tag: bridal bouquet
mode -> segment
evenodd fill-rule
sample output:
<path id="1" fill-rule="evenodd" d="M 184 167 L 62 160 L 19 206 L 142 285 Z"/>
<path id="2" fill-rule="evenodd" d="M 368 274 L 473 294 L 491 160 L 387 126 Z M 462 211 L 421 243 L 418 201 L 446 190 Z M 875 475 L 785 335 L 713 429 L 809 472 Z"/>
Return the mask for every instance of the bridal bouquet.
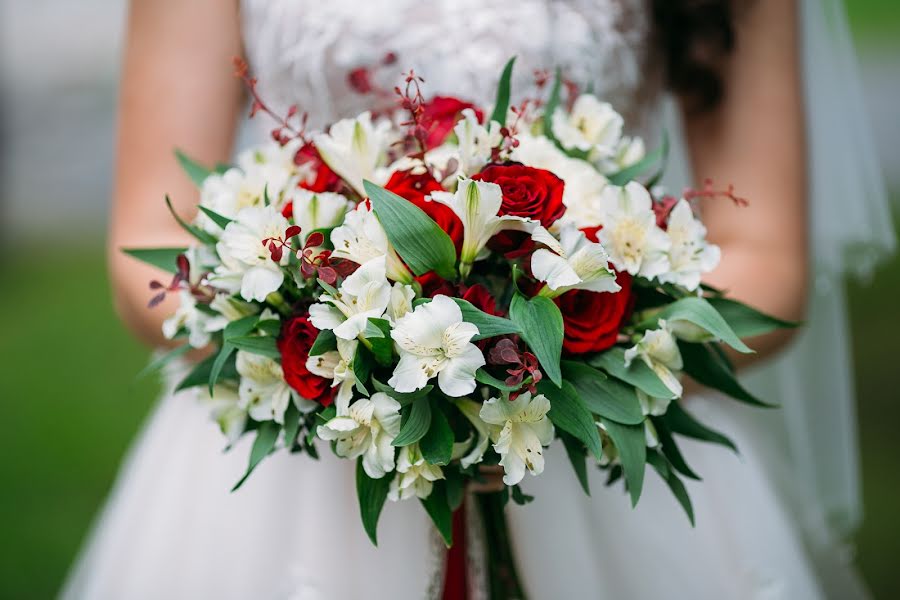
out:
<path id="1" fill-rule="evenodd" d="M 191 223 L 172 215 L 197 241 L 190 248 L 128 249 L 129 254 L 174 273 L 171 282 L 151 281 L 154 305 L 173 292 L 181 305 L 164 324 L 165 336 L 187 342 L 156 364 L 194 348 L 215 348 L 177 387 L 199 389 L 230 443 L 245 435 L 254 435 L 247 475 L 269 454 L 280 450 L 318 455 L 324 448 L 357 464 L 356 479 L 363 527 L 375 543 L 377 522 L 385 501 L 418 498 L 448 545 L 452 544 L 451 512 L 463 502 L 465 482 L 480 478 L 480 465 L 501 465 L 506 489 L 497 502 L 531 500 L 520 485 L 545 470 L 544 450 L 558 438 L 568 455 L 576 481 L 589 493 L 588 469 L 605 469 L 610 483 L 622 479 L 633 504 L 638 501 L 648 465 L 663 478 L 692 521 L 693 513 L 682 478 L 698 478 L 678 450 L 679 435 L 734 447 L 728 439 L 695 420 L 680 403 L 683 375 L 749 404 L 764 404 L 739 385 L 724 348 L 751 352 L 741 339 L 791 325 L 766 316 L 700 283 L 721 257 L 691 205 L 696 197 L 741 199 L 708 185 L 677 197 L 663 194 L 656 186 L 667 147 L 646 154 L 642 140 L 623 136 L 623 118 L 597 97 L 565 87 L 559 74 L 537 81 L 547 97 L 510 105 L 511 60 L 501 77 L 492 113 L 449 96 L 424 99 L 417 74 L 408 73 L 392 108 L 341 120 L 320 132 L 306 131 L 306 120 L 295 108 L 279 119 L 271 141 L 240 154 L 236 165 L 206 169 L 179 153 L 179 159 L 201 190 L 198 217 Z M 258 95 L 244 65 L 238 66 L 253 95 L 253 111 L 274 114 Z"/>

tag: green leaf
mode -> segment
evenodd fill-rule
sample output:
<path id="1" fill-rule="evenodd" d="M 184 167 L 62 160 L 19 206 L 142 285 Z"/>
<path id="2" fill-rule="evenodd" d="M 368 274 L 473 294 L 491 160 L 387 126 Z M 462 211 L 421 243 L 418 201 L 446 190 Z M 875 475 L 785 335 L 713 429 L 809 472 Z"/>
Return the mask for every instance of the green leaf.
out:
<path id="1" fill-rule="evenodd" d="M 214 387 L 229 358 L 236 348 L 230 343 L 230 339 L 246 336 L 255 328 L 259 319 L 259 315 L 250 315 L 227 324 L 223 332 L 223 344 L 217 356 L 212 365 L 209 376 L 209 392 L 211 397 L 214 392 Z"/>
<path id="2" fill-rule="evenodd" d="M 218 226 L 224 230 L 229 223 L 232 222 L 232 219 L 221 215 L 203 206 L 197 207 L 203 212 Z"/>
<path id="3" fill-rule="evenodd" d="M 519 327 L 513 322 L 508 319 L 488 314 L 482 311 L 464 299 L 458 298 L 453 298 L 461 310 L 464 321 L 474 324 L 480 332 L 472 338 L 472 341 L 480 340 L 501 335 L 519 333 Z"/>
<path id="4" fill-rule="evenodd" d="M 245 336 L 228 339 L 228 343 L 237 349 L 278 360 L 282 357 L 277 347 L 276 339 L 273 337 L 251 336 Z"/>
<path id="5" fill-rule="evenodd" d="M 483 368 L 479 368 L 476 372 L 475 377 L 476 381 L 489 386 L 493 387 L 499 391 L 507 393 L 517 391 L 519 387 L 508 386 L 505 382 L 495 377 L 489 373 Z"/>
<path id="6" fill-rule="evenodd" d="M 173 360 L 185 354 L 193 348 L 189 344 L 185 344 L 157 357 L 153 360 L 136 375 L 138 379 L 145 377 L 160 370 L 167 364 Z"/>
<path id="7" fill-rule="evenodd" d="M 534 496 L 529 495 L 524 493 L 524 492 L 519 484 L 512 486 L 512 493 L 511 495 L 513 500 L 516 504 L 521 506 L 526 505 L 530 503 L 534 500 Z"/>
<path id="8" fill-rule="evenodd" d="M 336 337 L 332 330 L 321 330 L 309 351 L 309 356 L 317 356 L 329 351 L 335 351 L 337 348 Z"/>
<path id="9" fill-rule="evenodd" d="M 688 466 L 667 425 L 661 418 L 653 418 L 653 422 L 660 444 L 660 449 L 671 465 L 679 472 L 692 479 L 701 480 L 701 478 Z"/>
<path id="10" fill-rule="evenodd" d="M 369 318 L 363 336 L 368 340 L 371 345 L 371 351 L 377 363 L 382 366 L 390 366 L 392 363 L 393 351 L 393 341 L 390 335 L 391 328 L 388 320 L 377 318 Z"/>
<path id="11" fill-rule="evenodd" d="M 366 396 L 370 396 L 365 384 L 369 379 L 371 373 L 374 360 L 371 352 L 361 343 L 357 348 L 352 363 L 352 367 L 356 381 L 355 386 L 359 392 Z"/>
<path id="12" fill-rule="evenodd" d="M 210 355 L 194 367 L 179 383 L 175 389 L 176 392 L 193 387 L 204 385 L 208 383 L 213 364 L 216 359 L 216 355 Z M 220 378 L 236 380 L 238 375 L 233 362 L 225 365 L 225 367 L 222 371 Z"/>
<path id="13" fill-rule="evenodd" d="M 407 413 L 407 418 L 403 420 L 400 431 L 392 443 L 393 446 L 398 447 L 406 446 L 417 442 L 428 432 L 431 422 L 431 407 L 428 397 L 421 397 L 413 402 L 408 409 L 404 408 Z"/>
<path id="14" fill-rule="evenodd" d="M 720 444 L 738 453 L 736 445 L 728 438 L 724 435 L 711 429 L 697 421 L 694 417 L 685 411 L 677 402 L 673 402 L 669 406 L 666 413 L 661 418 L 673 433 L 700 440 Z"/>
<path id="15" fill-rule="evenodd" d="M 289 402 L 284 415 L 284 433 L 283 438 L 285 447 L 289 450 L 292 448 L 298 436 L 300 428 L 300 412 L 293 401 Z"/>
<path id="16" fill-rule="evenodd" d="M 686 489 L 683 483 L 677 476 L 673 470 L 668 468 L 664 458 L 656 452 L 650 452 L 647 458 L 647 462 L 651 464 L 661 477 L 667 484 L 687 515 L 692 526 L 696 525 L 692 504 Z"/>
<path id="17" fill-rule="evenodd" d="M 668 156 L 669 150 L 669 141 L 667 133 L 664 132 L 662 143 L 653 151 L 649 153 L 641 160 L 636 163 L 608 176 L 607 177 L 610 183 L 617 186 L 623 186 L 634 179 L 638 176 L 646 171 L 653 165 L 657 163 L 661 163 L 660 170 L 662 169 Z"/>
<path id="18" fill-rule="evenodd" d="M 550 95 L 544 110 L 543 125 L 543 135 L 558 145 L 558 141 L 552 131 L 552 117 L 560 103 L 562 83 L 562 74 L 561 70 L 558 66 L 555 71 L 553 84 Z"/>
<path id="19" fill-rule="evenodd" d="M 429 397 L 431 417 L 431 421 L 429 429 L 419 441 L 419 446 L 423 456 L 428 463 L 436 465 L 447 465 L 450 461 L 454 440 L 454 435 L 447 419 L 434 397 Z"/>
<path id="20" fill-rule="evenodd" d="M 165 198 L 165 202 L 172 216 L 181 227 L 199 241 L 206 245 L 215 245 L 218 241 L 215 237 L 203 230 L 195 226 L 188 223 L 178 215 L 173 206 L 170 198 L 166 194 Z"/>
<path id="21" fill-rule="evenodd" d="M 781 329 L 798 327 L 800 323 L 782 320 L 763 313 L 738 301 L 721 297 L 714 297 L 706 299 L 725 320 L 738 337 L 743 338 L 766 334 Z"/>
<path id="22" fill-rule="evenodd" d="M 386 394 L 398 401 L 401 405 L 406 406 L 418 399 L 428 395 L 434 387 L 429 383 L 422 389 L 411 392 L 398 392 L 389 386 L 372 377 L 371 381 L 375 390 Z"/>
<path id="23" fill-rule="evenodd" d="M 559 434 L 574 472 L 582 488 L 587 496 L 590 496 L 589 482 L 586 463 L 586 447 L 573 436 L 561 430 Z"/>
<path id="24" fill-rule="evenodd" d="M 562 316 L 556 304 L 548 298 L 539 296 L 527 299 L 517 292 L 512 299 L 510 307 L 510 317 L 520 330 L 520 335 L 539 361 L 546 375 L 559 387 L 562 382 L 560 362 L 563 339 L 563 321 Z"/>
<path id="25" fill-rule="evenodd" d="M 641 494 L 645 472 L 646 456 L 646 445 L 644 429 L 643 425 L 624 425 L 601 417 L 601 421 L 617 450 L 633 506 L 636 505 Z"/>
<path id="26" fill-rule="evenodd" d="M 701 328 L 738 351 L 744 353 L 754 353 L 751 349 L 738 337 L 725 320 L 707 300 L 697 297 L 685 297 L 666 306 L 653 318 L 639 325 L 643 327 L 648 325 L 655 326 L 656 319 L 664 319 L 668 321 L 684 320 Z"/>
<path id="27" fill-rule="evenodd" d="M 176 260 L 178 256 L 187 252 L 187 248 L 181 247 L 179 248 L 123 248 L 122 252 L 139 260 L 145 263 L 173 274 L 178 271 Z"/>
<path id="28" fill-rule="evenodd" d="M 573 386 L 566 381 L 562 381 L 562 386 L 558 388 L 546 381 L 538 383 L 538 391 L 549 399 L 551 407 L 547 415 L 556 427 L 572 435 L 586 445 L 589 450 L 598 461 L 602 455 L 601 442 L 597 426 L 593 417 L 578 395 Z"/>
<path id="29" fill-rule="evenodd" d="M 441 536 L 445 544 L 449 548 L 452 544 L 452 513 L 448 502 L 445 481 L 439 480 L 434 482 L 432 492 L 426 499 L 420 500 L 422 504 Z"/>
<path id="30" fill-rule="evenodd" d="M 563 377 L 573 385 L 582 401 L 592 412 L 623 424 L 639 424 L 643 422 L 644 416 L 637 396 L 633 387 L 608 377 L 602 372 L 583 363 L 574 361 L 562 361 Z"/>
<path id="31" fill-rule="evenodd" d="M 603 369 L 609 374 L 618 379 L 639 389 L 652 397 L 671 399 L 677 397 L 642 360 L 634 360 L 629 367 L 625 368 L 624 349 L 615 346 L 609 350 L 589 358 L 588 363 L 592 366 Z"/>
<path id="32" fill-rule="evenodd" d="M 235 484 L 231 491 L 233 492 L 240 488 L 249 476 L 262 460 L 272 452 L 277 441 L 281 426 L 273 421 L 265 421 L 259 424 L 257 431 L 257 436 L 251 449 L 249 462 L 247 470 L 243 477 Z"/>
<path id="33" fill-rule="evenodd" d="M 391 480 L 394 474 L 391 473 L 379 479 L 372 479 L 366 474 L 362 465 L 362 457 L 357 460 L 356 477 L 356 485 L 361 517 L 363 526 L 373 545 L 377 546 L 377 527 L 379 518 L 388 494 Z"/>
<path id="34" fill-rule="evenodd" d="M 506 119 L 510 101 L 511 93 L 511 79 L 513 68 L 516 58 L 512 57 L 506 64 L 504 68 L 499 82 L 494 109 L 489 121 L 496 121 L 502 125 L 506 125 Z"/>
<path id="35" fill-rule="evenodd" d="M 706 344 L 679 342 L 679 348 L 684 362 L 684 372 L 698 383 L 709 388 L 720 391 L 735 399 L 756 406 L 771 407 L 775 405 L 761 401 L 744 388 L 733 374 L 730 367 L 713 351 Z"/>
<path id="36" fill-rule="evenodd" d="M 428 215 L 414 204 L 391 192 L 369 181 L 364 181 L 364 188 L 370 199 L 374 213 L 383 227 L 389 240 L 399 255 L 415 275 L 420 276 L 432 270 L 445 279 L 452 279 L 455 275 L 456 250 L 452 240 Z"/>
<path id="37" fill-rule="evenodd" d="M 444 471 L 447 501 L 450 509 L 454 511 L 458 509 L 462 503 L 465 495 L 465 491 L 463 479 L 460 472 L 456 469 L 447 467 Z"/>
<path id="38" fill-rule="evenodd" d="M 180 165 L 184 171 L 199 189 L 205 180 L 213 171 L 203 166 L 186 155 L 180 150 L 176 149 L 175 155 Z"/>
<path id="39" fill-rule="evenodd" d="M 257 329 L 269 336 L 276 338 L 280 335 L 282 323 L 277 319 L 267 318 L 258 322 Z"/>

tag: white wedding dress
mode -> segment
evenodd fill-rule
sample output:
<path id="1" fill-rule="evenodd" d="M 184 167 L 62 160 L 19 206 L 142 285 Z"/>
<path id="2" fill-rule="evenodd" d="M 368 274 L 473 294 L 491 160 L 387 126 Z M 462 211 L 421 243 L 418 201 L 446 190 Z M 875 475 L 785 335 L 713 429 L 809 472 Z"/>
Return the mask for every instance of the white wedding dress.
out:
<path id="1" fill-rule="evenodd" d="M 381 518 L 377 550 L 367 539 L 359 521 L 352 462 L 335 459 L 324 446 L 321 461 L 280 452 L 265 461 L 238 493 L 228 493 L 245 469 L 249 439 L 223 455 L 224 439 L 191 393 L 165 396 L 130 453 L 111 497 L 62 595 L 66 599 L 416 599 L 439 596 L 444 552 L 418 502 L 388 503 Z M 592 498 L 583 495 L 560 446 L 548 449 L 545 473 L 523 481 L 524 491 L 537 497 L 531 505 L 508 509 L 516 561 L 529 598 L 692 599 L 802 599 L 865 597 L 844 552 L 831 535 L 808 535 L 806 515 L 775 466 L 789 464 L 781 449 L 782 412 L 749 408 L 711 394 L 686 400 L 689 409 L 701 420 L 730 435 L 740 448 L 740 456 L 714 445 L 682 442 L 683 452 L 704 481 L 688 483 L 697 518 L 694 529 L 659 477 L 650 473 L 639 506 L 633 510 L 620 485 L 604 487 L 605 473 L 595 470 L 591 476 Z M 518 55 L 514 90 L 528 90 L 535 69 L 562 66 L 574 80 L 591 83 L 595 92 L 616 104 L 637 133 L 652 134 L 662 128 L 662 70 L 652 47 L 649 13 L 643 0 L 519 0 L 515 3 L 474 0 L 327 0 L 244 0 L 241 5 L 245 48 L 264 97 L 279 109 L 297 101 L 316 126 L 366 109 L 372 98 L 355 93 L 346 77 L 356 67 L 369 67 L 376 82 L 390 90 L 402 70 L 412 67 L 426 78 L 425 94 L 453 94 L 490 105 L 499 72 L 511 54 Z M 264 132 L 270 124 L 252 122 L 244 133 L 245 141 Z M 393 65 L 379 66 L 388 51 L 397 55 Z"/>

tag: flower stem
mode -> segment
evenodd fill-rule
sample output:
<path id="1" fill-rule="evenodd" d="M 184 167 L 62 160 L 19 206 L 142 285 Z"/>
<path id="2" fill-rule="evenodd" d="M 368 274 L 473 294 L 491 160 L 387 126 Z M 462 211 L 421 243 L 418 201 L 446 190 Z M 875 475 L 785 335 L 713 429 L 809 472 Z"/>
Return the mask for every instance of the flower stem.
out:
<path id="1" fill-rule="evenodd" d="M 490 600 L 522 600 L 526 599 L 516 568 L 509 535 L 508 525 L 504 511 L 505 501 L 504 492 L 476 494 L 485 531 L 489 593 Z"/>
<path id="2" fill-rule="evenodd" d="M 541 297 L 544 297 L 552 299 L 560 295 L 560 292 L 552 289 L 547 285 L 545 284 L 539 291 L 537 295 Z"/>
<path id="3" fill-rule="evenodd" d="M 274 308 L 283 316 L 290 316 L 292 312 L 291 306 L 289 306 L 280 292 L 276 291 L 269 294 L 266 298 L 266 302 L 270 304 Z"/>

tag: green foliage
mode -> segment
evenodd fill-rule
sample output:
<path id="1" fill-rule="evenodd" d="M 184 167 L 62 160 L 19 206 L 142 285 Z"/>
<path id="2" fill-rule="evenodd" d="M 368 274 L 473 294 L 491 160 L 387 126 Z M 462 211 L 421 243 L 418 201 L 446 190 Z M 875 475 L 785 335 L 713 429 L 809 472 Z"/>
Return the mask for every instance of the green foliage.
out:
<path id="1" fill-rule="evenodd" d="M 232 222 L 232 219 L 221 215 L 203 206 L 198 206 L 199 210 L 206 214 L 215 224 L 224 230 L 229 223 Z"/>
<path id="2" fill-rule="evenodd" d="M 633 180 L 646 171 L 655 164 L 659 163 L 660 165 L 656 174 L 649 179 L 656 180 L 662 172 L 665 166 L 669 151 L 669 142 L 668 135 L 664 133 L 661 145 L 653 151 L 649 153 L 642 159 L 636 163 L 608 176 L 608 180 L 613 184 L 619 186 L 623 186 Z"/>
<path id="3" fill-rule="evenodd" d="M 556 427 L 570 434 L 586 445 L 589 450 L 598 461 L 602 452 L 600 439 L 597 426 L 590 412 L 581 400 L 572 385 L 564 380 L 561 387 L 557 387 L 545 381 L 538 383 L 538 391 L 543 394 L 549 399 L 551 407 L 547 415 Z"/>
<path id="4" fill-rule="evenodd" d="M 178 256 L 186 252 L 187 248 L 179 247 L 181 248 L 123 248 L 122 252 L 152 266 L 173 274 L 178 271 L 176 260 Z"/>
<path id="5" fill-rule="evenodd" d="M 614 377 L 637 388 L 652 397 L 671 399 L 677 397 L 644 362 L 637 360 L 633 361 L 629 367 L 625 367 L 624 349 L 615 347 L 609 350 L 590 358 L 587 364 L 602 369 Z"/>
<path id="6" fill-rule="evenodd" d="M 276 339 L 274 337 L 256 336 L 242 336 L 228 339 L 228 343 L 238 350 L 242 350 L 248 352 L 277 360 L 281 359 L 281 354 L 277 347 Z"/>
<path id="7" fill-rule="evenodd" d="M 586 447 L 573 436 L 564 431 L 560 431 L 559 436 L 563 442 L 566 453 L 578 481 L 586 495 L 590 496 L 590 491 L 586 460 Z"/>
<path id="8" fill-rule="evenodd" d="M 754 352 L 742 342 L 725 320 L 707 300 L 697 297 L 687 297 L 678 300 L 666 306 L 651 321 L 642 323 L 640 327 L 653 327 L 657 319 L 664 319 L 668 321 L 682 320 L 693 324 L 708 332 L 718 339 L 726 343 L 737 351 L 744 353 Z"/>
<path id="9" fill-rule="evenodd" d="M 641 494 L 643 485 L 647 455 L 645 435 L 643 425 L 624 425 L 601 417 L 601 422 L 604 426 L 614 445 L 618 451 L 626 482 L 633 506 L 637 504 Z"/>
<path id="10" fill-rule="evenodd" d="M 647 457 L 647 461 L 658 473 L 667 484 L 675 497 L 684 510 L 692 526 L 696 524 L 692 504 L 687 491 L 683 483 L 678 477 L 674 470 L 669 467 L 664 457 L 655 451 L 651 451 Z"/>
<path id="11" fill-rule="evenodd" d="M 329 351 L 335 351 L 337 348 L 336 337 L 332 330 L 321 330 L 317 336 L 309 352 L 309 356 L 317 356 Z"/>
<path id="12" fill-rule="evenodd" d="M 684 372 L 698 383 L 712 389 L 720 391 L 740 401 L 753 405 L 763 407 L 773 407 L 774 405 L 758 399 L 743 387 L 738 380 L 727 362 L 708 345 L 679 342 L 679 347 L 684 363 Z"/>
<path id="13" fill-rule="evenodd" d="M 672 432 L 695 439 L 719 444 L 729 448 L 735 452 L 738 451 L 736 445 L 728 438 L 724 435 L 710 429 L 698 421 L 688 413 L 676 402 L 672 402 L 661 419 Z"/>
<path id="14" fill-rule="evenodd" d="M 217 239 L 213 236 L 200 228 L 188 223 L 182 218 L 178 214 L 174 209 L 171 200 L 167 195 L 165 198 L 166 205 L 171 215 L 182 228 L 201 243 L 207 245 L 214 245 L 217 243 Z"/>
<path id="15" fill-rule="evenodd" d="M 514 65 L 516 59 L 513 56 L 506 64 L 502 72 L 497 91 L 495 105 L 489 121 L 496 121 L 502 125 L 506 125 L 506 118 L 509 107 L 511 94 L 511 78 Z"/>
<path id="16" fill-rule="evenodd" d="M 420 397 L 409 405 L 403 408 L 403 417 L 400 431 L 393 441 L 391 445 L 398 447 L 406 446 L 419 441 L 428 431 L 432 419 L 430 403 L 428 397 Z"/>
<path id="17" fill-rule="evenodd" d="M 446 482 L 442 480 L 434 481 L 432 493 L 425 499 L 420 501 L 434 524 L 445 544 L 448 548 L 453 544 L 452 533 L 452 512 L 448 500 Z"/>
<path id="18" fill-rule="evenodd" d="M 446 465 L 450 462 L 454 440 L 454 434 L 444 413 L 438 403 L 439 401 L 432 396 L 428 399 L 430 403 L 431 422 L 427 432 L 419 439 L 419 447 L 425 460 L 429 463 L 435 465 Z"/>
<path id="19" fill-rule="evenodd" d="M 180 150 L 176 150 L 175 155 L 180 165 L 184 171 L 196 186 L 200 188 L 205 180 L 213 171 L 207 168 L 190 158 Z"/>
<path id="20" fill-rule="evenodd" d="M 763 313 L 738 301 L 723 297 L 712 297 L 707 299 L 709 303 L 723 318 L 738 337 L 745 338 L 768 333 L 781 329 L 799 327 L 799 323 L 782 320 Z"/>
<path id="21" fill-rule="evenodd" d="M 488 314 L 482 311 L 464 299 L 458 298 L 452 298 L 456 303 L 462 312 L 463 320 L 474 325 L 478 328 L 479 333 L 471 339 L 476 341 L 501 335 L 519 333 L 519 329 L 517 325 L 508 319 Z"/>
<path id="22" fill-rule="evenodd" d="M 571 383 L 588 409 L 597 414 L 623 424 L 638 424 L 644 421 L 644 416 L 634 388 L 615 379 L 607 377 L 604 373 L 583 363 L 572 361 L 562 361 L 563 377 Z"/>
<path id="23" fill-rule="evenodd" d="M 456 250 L 452 240 L 426 213 L 412 203 L 393 193 L 366 180 L 364 186 L 371 202 L 373 211 L 384 229 L 389 240 L 399 255 L 416 276 L 432 271 L 447 279 L 453 279 L 455 275 Z"/>
<path id="24" fill-rule="evenodd" d="M 366 474 L 362 464 L 362 457 L 357 460 L 356 477 L 356 486 L 361 518 L 364 528 L 373 545 L 377 546 L 377 527 L 381 512 L 387 497 L 394 473 L 390 473 L 379 479 L 372 479 Z"/>
<path id="25" fill-rule="evenodd" d="M 273 421 L 266 421 L 259 424 L 254 442 L 251 450 L 248 467 L 244 475 L 234 486 L 231 491 L 233 492 L 240 488 L 250 475 L 264 458 L 274 450 L 281 428 L 279 424 Z"/>
<path id="26" fill-rule="evenodd" d="M 363 335 L 370 344 L 370 350 L 377 363 L 382 366 L 390 366 L 392 363 L 393 351 L 393 342 L 390 334 L 391 328 L 388 320 L 377 318 L 369 318 Z"/>
<path id="27" fill-rule="evenodd" d="M 520 330 L 520 335 L 537 358 L 546 375 L 559 387 L 562 382 L 560 363 L 564 328 L 562 316 L 556 304 L 548 298 L 538 296 L 528 299 L 517 292 L 513 296 L 510 307 L 510 317 Z"/>

